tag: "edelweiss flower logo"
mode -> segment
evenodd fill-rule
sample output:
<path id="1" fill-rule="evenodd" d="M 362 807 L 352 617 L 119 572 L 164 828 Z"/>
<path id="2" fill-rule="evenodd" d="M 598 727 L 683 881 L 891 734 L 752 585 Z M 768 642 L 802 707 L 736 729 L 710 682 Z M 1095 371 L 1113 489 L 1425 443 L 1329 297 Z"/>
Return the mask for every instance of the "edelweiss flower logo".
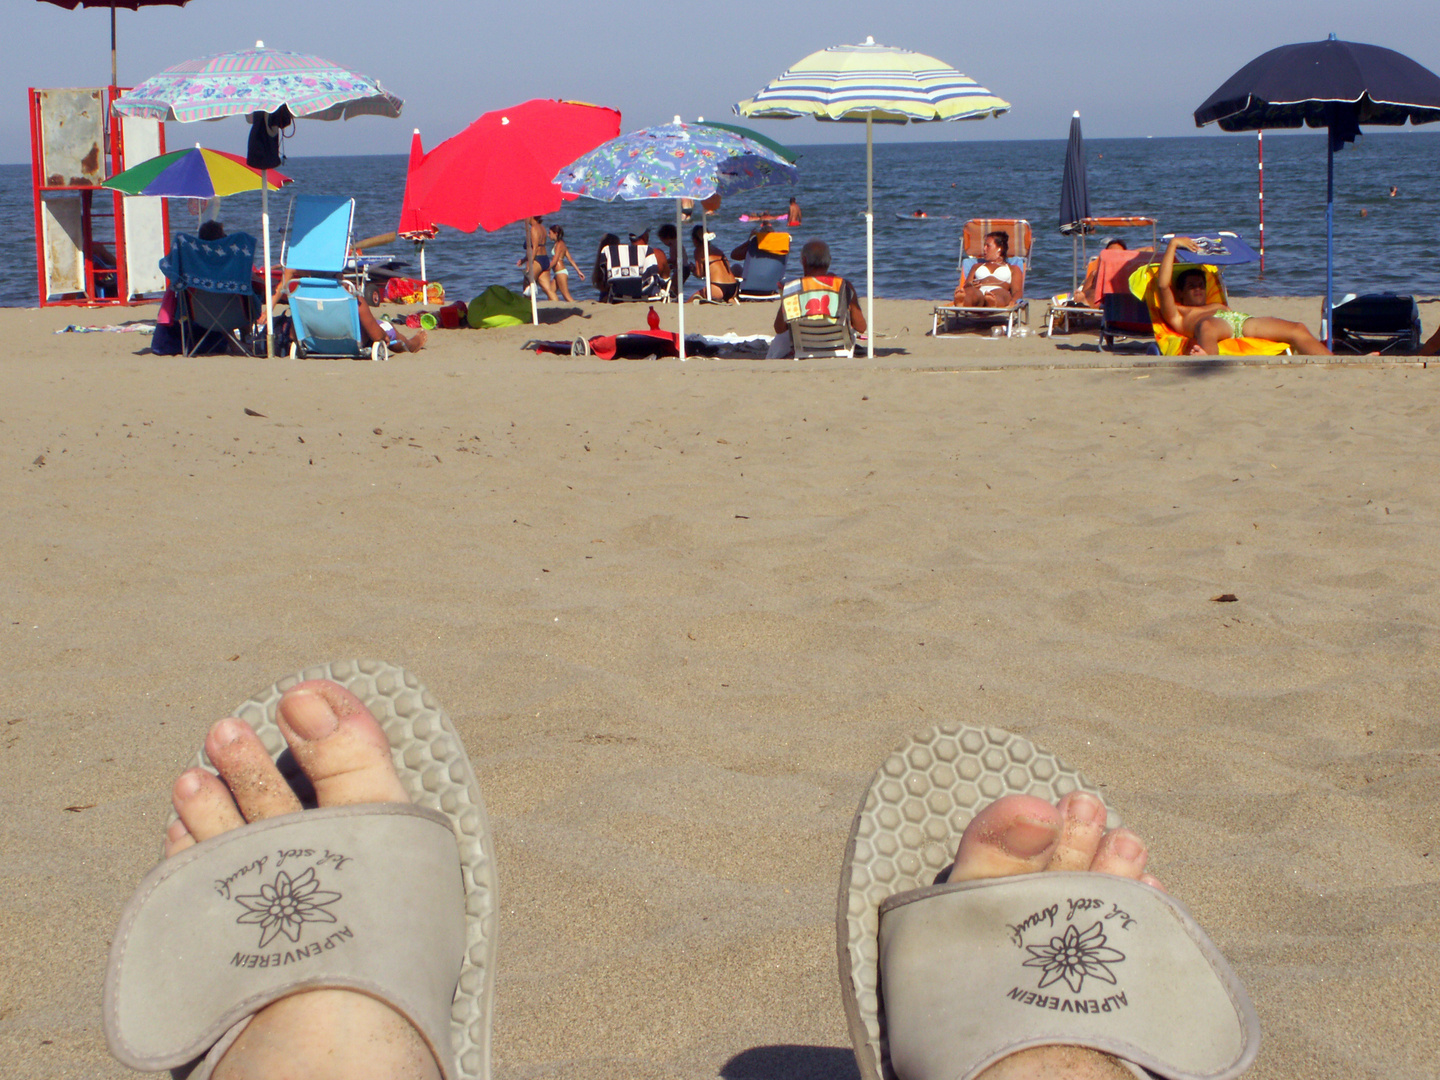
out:
<path id="1" fill-rule="evenodd" d="M 323 908 L 341 898 L 342 893 L 319 890 L 320 883 L 312 867 L 293 879 L 285 871 L 279 871 L 273 883 L 262 885 L 259 893 L 234 897 L 247 911 L 235 920 L 241 924 L 260 924 L 263 932 L 258 946 L 262 948 L 282 932 L 293 942 L 298 944 L 302 925 L 308 922 L 337 922 L 335 916 Z"/>
<path id="2" fill-rule="evenodd" d="M 1048 944 L 1026 946 L 1031 956 L 1022 966 L 1042 968 L 1044 974 L 1038 986 L 1042 989 L 1064 978 L 1073 992 L 1079 993 L 1087 976 L 1115 985 L 1116 978 L 1106 965 L 1124 961 L 1124 954 L 1108 946 L 1101 923 L 1097 922 L 1082 934 L 1072 925 L 1068 926 L 1063 935 L 1051 938 Z"/>

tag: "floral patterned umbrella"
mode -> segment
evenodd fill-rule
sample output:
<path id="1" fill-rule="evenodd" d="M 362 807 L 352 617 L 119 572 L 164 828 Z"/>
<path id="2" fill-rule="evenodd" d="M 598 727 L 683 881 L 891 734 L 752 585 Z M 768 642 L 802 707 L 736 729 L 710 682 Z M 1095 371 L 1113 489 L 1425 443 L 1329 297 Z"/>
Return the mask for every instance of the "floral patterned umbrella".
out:
<path id="1" fill-rule="evenodd" d="M 677 238 L 682 226 L 681 199 L 703 200 L 717 194 L 724 196 L 778 183 L 794 183 L 797 172 L 785 157 L 763 144 L 732 130 L 699 123 L 687 125 L 676 118 L 674 122 L 620 135 L 573 162 L 554 176 L 563 193 L 588 197 L 603 201 L 675 198 Z M 685 361 L 684 307 L 682 290 L 678 307 L 679 358 Z M 683 273 L 677 266 L 672 273 Z"/>

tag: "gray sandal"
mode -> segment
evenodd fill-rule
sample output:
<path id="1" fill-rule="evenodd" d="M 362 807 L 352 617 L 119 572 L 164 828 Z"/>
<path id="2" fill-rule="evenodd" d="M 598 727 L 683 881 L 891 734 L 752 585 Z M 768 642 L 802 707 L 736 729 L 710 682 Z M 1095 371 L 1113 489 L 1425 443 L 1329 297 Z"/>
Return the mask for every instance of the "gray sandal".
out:
<path id="1" fill-rule="evenodd" d="M 251 724 L 307 807 L 314 797 L 275 723 L 275 708 L 284 690 L 304 680 L 326 678 L 342 684 L 366 704 L 388 735 L 397 771 L 414 804 L 382 804 L 305 810 L 226 832 L 164 861 L 146 877 L 123 913 L 111 951 L 104 991 L 104 1024 L 110 1051 L 124 1064 L 143 1071 L 194 1067 L 193 1080 L 205 1078 L 257 1011 L 277 999 L 308 988 L 356 989 L 389 1004 L 425 1038 L 446 1080 L 488 1080 L 497 906 L 492 837 L 477 781 L 450 719 L 416 678 L 399 667 L 372 661 L 348 661 L 305 669 L 244 703 L 233 714 Z M 194 763 L 215 771 L 201 751 Z"/>
<path id="2" fill-rule="evenodd" d="M 1182 905 L 1159 890 L 1132 880 L 1096 873 L 1046 873 L 954 884 L 935 883 L 952 862 L 960 835 L 978 810 L 1004 794 L 1031 794 L 1051 802 L 1078 788 L 1100 794 L 1075 771 L 1024 738 L 998 729 L 961 726 L 933 729 L 892 753 L 878 770 L 857 812 L 842 870 L 836 917 L 842 993 L 862 1080 L 968 1080 L 1005 1056 L 1034 1045 L 1078 1045 L 1110 1053 L 1143 1077 L 1145 1069 L 1173 1080 L 1230 1080 L 1253 1064 L 1260 1041 L 1258 1016 L 1234 972 Z M 1112 810 L 1107 827 L 1120 825 Z"/>

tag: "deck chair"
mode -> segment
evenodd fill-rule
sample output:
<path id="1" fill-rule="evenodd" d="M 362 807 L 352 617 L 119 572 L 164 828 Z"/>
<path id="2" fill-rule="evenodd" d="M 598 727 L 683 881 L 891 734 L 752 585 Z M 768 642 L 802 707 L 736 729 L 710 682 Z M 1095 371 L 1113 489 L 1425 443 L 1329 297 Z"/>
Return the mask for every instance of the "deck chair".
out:
<path id="1" fill-rule="evenodd" d="M 1130 277 L 1130 291 L 1134 296 L 1143 297 L 1150 314 L 1153 334 L 1161 355 L 1174 356 L 1187 355 L 1194 341 L 1176 333 L 1164 321 L 1161 315 L 1154 280 L 1159 268 L 1158 263 L 1139 266 Z M 1292 350 L 1288 344 L 1258 338 L 1242 337 L 1222 340 L 1218 347 L 1220 356 L 1235 356 L 1254 355 L 1258 356 L 1290 354 Z M 1176 266 L 1176 273 L 1197 268 L 1206 274 L 1206 303 L 1228 304 L 1228 297 L 1218 266 L 1194 263 Z"/>
<path id="2" fill-rule="evenodd" d="M 1142 252 L 1153 252 L 1156 248 L 1156 222 L 1154 218 L 1132 215 L 1082 218 L 1081 231 L 1072 234 L 1076 257 L 1079 257 L 1079 244 L 1085 235 L 1101 231 L 1147 227 L 1151 230 L 1151 246 L 1125 250 L 1120 253 L 1111 252 L 1109 258 L 1102 264 L 1101 256 L 1107 254 L 1103 248 L 1087 261 L 1082 280 L 1088 284 L 1093 278 L 1095 285 L 1093 304 L 1085 302 L 1069 293 L 1053 295 L 1047 316 L 1046 337 L 1053 337 L 1057 328 L 1066 335 L 1077 329 L 1094 329 L 1103 323 L 1103 299 L 1109 292 L 1127 289 L 1127 278 L 1120 278 L 1117 264 Z"/>
<path id="3" fill-rule="evenodd" d="M 359 318 L 359 300 L 339 279 L 347 264 L 355 204 L 353 199 L 303 194 L 293 198 L 282 261 L 285 267 L 301 275 L 291 281 L 289 303 L 295 333 L 290 352 L 291 358 L 315 357 L 388 359 L 388 346 L 384 341 L 365 345 Z"/>
<path id="4" fill-rule="evenodd" d="M 1101 298 L 1101 320 L 1098 343 L 1100 351 L 1115 351 L 1116 343 L 1140 343 L 1147 352 L 1159 353 L 1150 311 L 1145 301 L 1134 296 L 1127 287 L 1123 291 L 1111 292 Z"/>
<path id="5" fill-rule="evenodd" d="M 1360 354 L 1374 352 L 1403 355 L 1413 354 L 1419 349 L 1422 333 L 1418 305 L 1412 295 L 1368 294 L 1347 297 L 1333 308 L 1333 351 Z M 1324 316 L 1322 300 L 1322 321 Z"/>
<path id="6" fill-rule="evenodd" d="M 780 297 L 785 277 L 791 241 L 790 233 L 767 230 L 752 236 L 747 243 L 738 296 L 741 301 L 772 300 Z"/>
<path id="7" fill-rule="evenodd" d="M 792 339 L 795 360 L 822 357 L 853 357 L 855 345 L 848 304 L 844 300 L 844 279 L 830 275 L 802 277 L 785 285 L 782 294 L 782 307 Z"/>
<path id="8" fill-rule="evenodd" d="M 1007 260 L 1011 266 L 1021 268 L 1029 278 L 1032 235 L 1029 223 L 1022 219 L 974 219 L 965 224 L 961 236 L 959 266 L 960 280 L 964 281 L 981 257 L 985 234 L 993 232 L 1008 233 L 1010 255 Z M 1029 300 L 1022 297 L 1006 308 L 966 307 L 951 304 L 935 305 L 932 317 L 932 336 L 938 336 L 974 323 L 1004 323 L 1006 336 L 1013 336 L 1021 321 L 1029 323 Z"/>
<path id="9" fill-rule="evenodd" d="M 608 285 L 606 301 L 610 303 L 631 302 L 663 302 L 668 298 L 665 285 L 660 275 L 658 260 L 648 245 L 622 242 L 611 244 L 604 248 L 601 256 Z"/>
<path id="10" fill-rule="evenodd" d="M 251 278 L 256 239 L 243 232 L 204 242 L 194 235 L 181 233 L 174 236 L 169 253 L 158 263 L 176 297 L 175 315 L 180 329 L 182 352 L 188 356 L 222 353 L 253 355 L 246 345 L 246 333 L 254 322 L 257 304 Z"/>

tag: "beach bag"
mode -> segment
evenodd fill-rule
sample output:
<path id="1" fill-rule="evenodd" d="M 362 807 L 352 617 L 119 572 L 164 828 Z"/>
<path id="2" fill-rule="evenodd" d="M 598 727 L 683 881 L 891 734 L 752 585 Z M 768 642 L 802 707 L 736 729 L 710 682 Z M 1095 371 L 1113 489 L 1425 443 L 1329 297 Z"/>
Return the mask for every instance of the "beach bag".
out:
<path id="1" fill-rule="evenodd" d="M 529 300 L 501 285 L 493 285 L 472 300 L 466 307 L 466 320 L 471 328 L 494 328 L 500 326 L 520 325 L 528 322 L 531 314 Z"/>

